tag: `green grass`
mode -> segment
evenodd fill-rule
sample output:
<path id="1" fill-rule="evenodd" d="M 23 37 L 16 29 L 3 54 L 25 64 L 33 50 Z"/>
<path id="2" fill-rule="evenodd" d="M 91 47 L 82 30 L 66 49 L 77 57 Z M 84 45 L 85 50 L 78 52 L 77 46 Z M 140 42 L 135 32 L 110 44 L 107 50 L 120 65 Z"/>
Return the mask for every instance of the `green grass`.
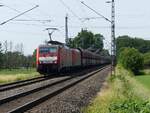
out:
<path id="1" fill-rule="evenodd" d="M 116 75 L 108 78 L 107 83 L 108 83 L 101 91 L 97 96 L 91 103 L 88 107 L 84 108 L 83 107 L 83 112 L 86 113 L 150 113 L 150 100 L 149 102 L 150 96 L 150 90 L 145 87 L 136 80 L 132 72 L 126 70 L 119 66 L 117 66 Z"/>
<path id="2" fill-rule="evenodd" d="M 35 68 L 31 68 L 31 69 L 26 70 L 28 69 L 14 69 L 8 70 L 10 69 L 4 69 L 0 70 L 0 75 L 5 74 L 6 75 L 17 74 L 21 74 L 19 73 L 24 74 L 28 74 L 37 72 L 36 71 L 36 69 Z"/>
<path id="3" fill-rule="evenodd" d="M 4 69 L 6 70 L 0 70 L 0 84 L 8 83 L 21 80 L 24 80 L 36 77 L 37 76 L 39 76 L 39 73 L 36 72 L 36 69 L 27 69 L 29 70 L 25 69 L 14 69 L 10 70 Z"/>
<path id="4" fill-rule="evenodd" d="M 135 77 L 137 81 L 138 81 L 148 88 L 150 89 L 150 69 L 147 69 L 143 71 L 145 74 L 146 75 L 135 76 L 137 77 Z"/>

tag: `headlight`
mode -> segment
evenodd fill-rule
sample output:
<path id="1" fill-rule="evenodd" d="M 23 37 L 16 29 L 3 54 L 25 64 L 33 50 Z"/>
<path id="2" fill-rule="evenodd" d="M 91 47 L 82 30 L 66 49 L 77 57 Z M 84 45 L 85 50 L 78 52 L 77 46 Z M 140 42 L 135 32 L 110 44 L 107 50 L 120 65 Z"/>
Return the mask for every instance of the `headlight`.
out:
<path id="1" fill-rule="evenodd" d="M 57 60 L 56 60 L 54 61 L 53 62 L 53 63 L 57 63 Z"/>

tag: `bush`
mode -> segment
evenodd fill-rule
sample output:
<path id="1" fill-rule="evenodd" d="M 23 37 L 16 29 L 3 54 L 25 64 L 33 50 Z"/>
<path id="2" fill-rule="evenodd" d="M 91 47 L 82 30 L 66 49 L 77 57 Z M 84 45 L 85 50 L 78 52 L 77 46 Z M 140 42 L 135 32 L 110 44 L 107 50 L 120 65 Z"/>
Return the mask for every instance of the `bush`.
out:
<path id="1" fill-rule="evenodd" d="M 139 70 L 143 68 L 143 57 L 139 51 L 137 49 L 133 48 L 125 48 L 120 52 L 119 59 L 119 63 L 126 69 L 130 70 L 136 74 L 140 71 Z"/>
<path id="2" fill-rule="evenodd" d="M 111 103 L 110 107 L 109 108 L 109 112 L 112 113 L 150 113 L 150 102 L 149 101 L 139 100 L 135 99 L 137 100 L 128 99 L 127 100 L 123 100 L 123 101 Z"/>
<path id="3" fill-rule="evenodd" d="M 150 68 L 150 52 L 146 53 L 143 55 L 144 59 L 144 66 L 149 66 Z"/>

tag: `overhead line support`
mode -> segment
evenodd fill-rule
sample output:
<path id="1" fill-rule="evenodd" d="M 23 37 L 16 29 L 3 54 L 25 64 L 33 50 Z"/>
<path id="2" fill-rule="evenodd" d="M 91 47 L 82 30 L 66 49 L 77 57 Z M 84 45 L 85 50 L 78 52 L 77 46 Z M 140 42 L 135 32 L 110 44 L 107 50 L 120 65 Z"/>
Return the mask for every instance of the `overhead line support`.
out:
<path id="1" fill-rule="evenodd" d="M 66 15 L 65 20 L 65 40 L 67 46 L 69 42 L 68 31 L 68 15 Z"/>
<path id="2" fill-rule="evenodd" d="M 99 13 L 89 6 L 82 1 L 81 2 L 81 3 L 94 12 L 98 15 L 103 18 L 107 21 L 111 23 L 111 67 L 113 71 L 114 69 L 114 76 L 115 74 L 116 57 L 116 46 L 115 31 L 115 1 L 113 0 L 112 1 L 108 1 L 105 3 L 111 3 L 111 20 L 110 20 L 101 14 Z M 112 76 L 112 71 L 111 74 Z"/>

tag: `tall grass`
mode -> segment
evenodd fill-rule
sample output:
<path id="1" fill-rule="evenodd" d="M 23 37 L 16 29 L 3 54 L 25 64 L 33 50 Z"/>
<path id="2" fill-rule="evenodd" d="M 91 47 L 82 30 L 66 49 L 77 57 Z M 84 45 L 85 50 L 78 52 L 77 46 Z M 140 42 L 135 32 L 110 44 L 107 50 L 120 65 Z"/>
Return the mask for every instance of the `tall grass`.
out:
<path id="1" fill-rule="evenodd" d="M 39 72 L 38 74 L 35 69 L 28 69 L 30 70 L 22 69 L 16 69 L 12 70 L 0 70 L 0 84 L 2 84 L 16 81 L 28 79 L 38 76 L 39 76 Z"/>
<path id="2" fill-rule="evenodd" d="M 150 113 L 150 104 L 148 100 L 149 100 L 150 96 L 150 91 L 144 87 L 143 86 L 143 85 L 136 81 L 131 72 L 126 70 L 119 66 L 117 66 L 117 71 L 115 76 L 109 77 L 107 81 L 108 83 L 101 91 L 97 96 L 97 98 L 92 101 L 91 105 L 87 106 L 89 107 L 83 109 L 83 112 L 86 113 Z"/>
<path id="3" fill-rule="evenodd" d="M 144 72 L 146 75 L 150 75 L 150 69 L 145 69 Z"/>

